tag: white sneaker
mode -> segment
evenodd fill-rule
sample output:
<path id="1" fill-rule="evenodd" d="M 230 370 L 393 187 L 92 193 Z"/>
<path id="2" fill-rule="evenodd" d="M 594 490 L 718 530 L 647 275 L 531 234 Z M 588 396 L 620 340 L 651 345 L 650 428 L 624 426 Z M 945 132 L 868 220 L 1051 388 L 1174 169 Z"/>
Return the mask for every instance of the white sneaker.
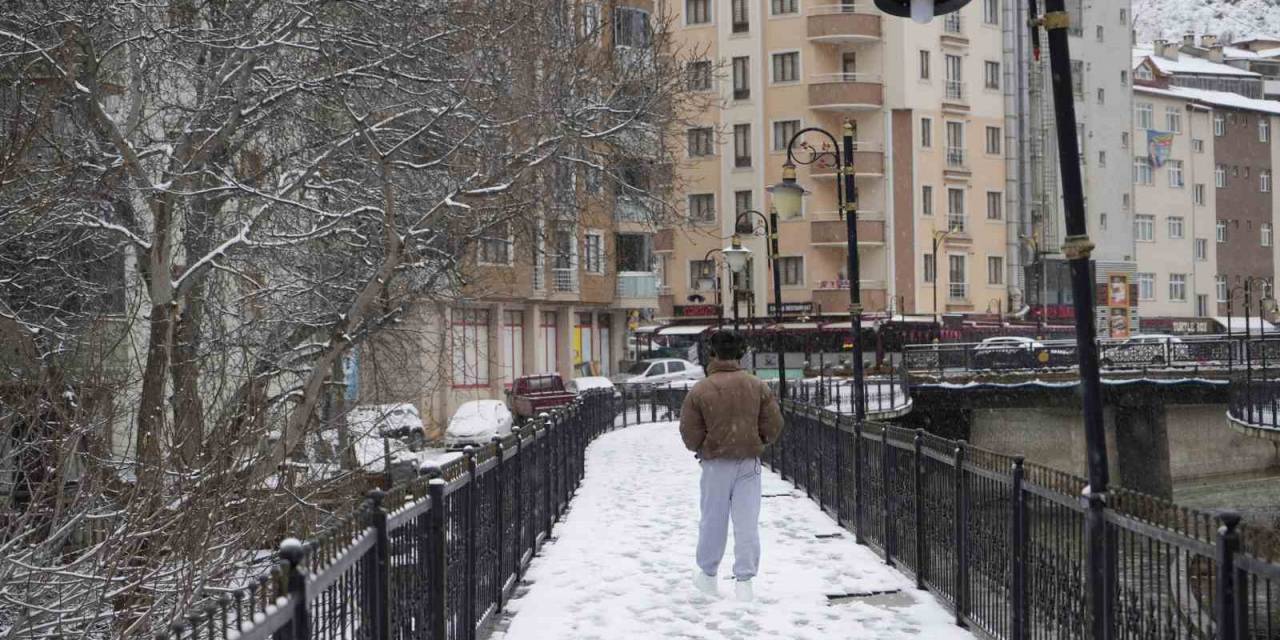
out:
<path id="1" fill-rule="evenodd" d="M 734 589 L 735 595 L 735 599 L 740 602 L 752 602 L 754 599 L 753 589 L 751 580 L 735 580 L 735 585 Z"/>
<path id="2" fill-rule="evenodd" d="M 716 577 L 708 575 L 699 569 L 695 571 L 694 586 L 700 591 L 707 595 L 719 598 L 719 594 Z"/>

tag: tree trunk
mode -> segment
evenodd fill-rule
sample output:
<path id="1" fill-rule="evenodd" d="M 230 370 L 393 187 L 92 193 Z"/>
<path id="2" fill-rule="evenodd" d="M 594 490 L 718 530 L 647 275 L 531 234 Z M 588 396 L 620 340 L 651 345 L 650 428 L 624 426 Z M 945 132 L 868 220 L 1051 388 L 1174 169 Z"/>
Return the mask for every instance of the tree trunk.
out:
<path id="1" fill-rule="evenodd" d="M 137 474 L 140 478 L 149 468 L 157 470 L 161 462 L 161 441 L 165 412 L 166 373 L 169 359 L 169 344 L 171 324 L 171 310 L 168 304 L 152 305 L 149 320 L 148 352 L 142 380 L 142 388 L 136 432 Z M 157 274 L 166 278 L 168 274 Z"/>

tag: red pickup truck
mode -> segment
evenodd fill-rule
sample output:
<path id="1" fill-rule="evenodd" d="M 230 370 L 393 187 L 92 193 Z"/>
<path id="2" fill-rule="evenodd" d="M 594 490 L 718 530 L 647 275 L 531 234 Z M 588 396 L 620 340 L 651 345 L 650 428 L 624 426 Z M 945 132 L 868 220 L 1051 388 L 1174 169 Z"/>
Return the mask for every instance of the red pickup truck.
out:
<path id="1" fill-rule="evenodd" d="M 563 381 L 558 374 L 540 374 L 520 377 L 514 380 L 511 388 L 507 390 L 508 406 L 520 421 L 535 417 L 540 413 L 573 402 L 576 396 L 565 389 Z"/>

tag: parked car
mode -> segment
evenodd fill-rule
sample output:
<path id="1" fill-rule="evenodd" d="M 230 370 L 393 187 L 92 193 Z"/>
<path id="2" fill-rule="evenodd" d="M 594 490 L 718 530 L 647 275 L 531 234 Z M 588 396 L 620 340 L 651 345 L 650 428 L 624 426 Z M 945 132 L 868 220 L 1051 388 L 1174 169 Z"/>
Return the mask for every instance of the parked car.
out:
<path id="1" fill-rule="evenodd" d="M 1014 336 L 986 338 L 973 348 L 970 364 L 972 368 L 994 369 L 1034 368 L 1040 364 L 1038 357 L 1041 353 L 1046 353 L 1044 344 L 1031 338 Z"/>
<path id="2" fill-rule="evenodd" d="M 463 403 L 450 419 L 446 430 L 445 441 L 446 449 L 455 450 L 469 445 L 480 446 L 489 443 L 494 436 L 502 437 L 511 433 L 514 420 L 511 412 L 503 402 L 498 400 L 476 400 Z"/>
<path id="3" fill-rule="evenodd" d="M 1172 335 L 1160 334 L 1144 334 L 1133 336 L 1120 342 L 1104 343 L 1100 349 L 1100 366 L 1107 367 L 1144 366 L 1162 366 L 1181 358 L 1188 351 L 1181 338 Z"/>
<path id="4" fill-rule="evenodd" d="M 518 378 L 513 381 L 511 388 L 507 390 L 507 404 L 512 413 L 521 421 L 534 417 L 543 412 L 573 402 L 576 395 L 566 389 L 562 379 L 559 374 L 537 374 Z"/>
<path id="5" fill-rule="evenodd" d="M 670 358 L 656 359 L 642 360 L 633 364 L 622 373 L 614 375 L 609 379 L 615 384 L 621 386 L 635 386 L 660 385 L 672 382 L 703 379 L 706 375 L 701 366 L 682 359 Z"/>
<path id="6" fill-rule="evenodd" d="M 616 394 L 616 388 L 614 384 L 608 377 L 600 376 L 587 376 L 570 379 L 566 384 L 567 391 L 579 395 L 585 392 L 595 390 L 606 390 Z"/>
<path id="7" fill-rule="evenodd" d="M 343 457 L 351 455 L 357 465 L 368 473 L 381 474 L 388 473 L 386 465 L 391 464 L 390 476 L 396 479 L 412 477 L 416 470 L 416 454 L 427 444 L 423 422 L 416 406 L 410 403 L 389 403 L 391 404 L 359 405 L 353 408 L 346 415 L 350 452 L 340 451 L 336 437 L 330 444 L 337 455 Z"/>

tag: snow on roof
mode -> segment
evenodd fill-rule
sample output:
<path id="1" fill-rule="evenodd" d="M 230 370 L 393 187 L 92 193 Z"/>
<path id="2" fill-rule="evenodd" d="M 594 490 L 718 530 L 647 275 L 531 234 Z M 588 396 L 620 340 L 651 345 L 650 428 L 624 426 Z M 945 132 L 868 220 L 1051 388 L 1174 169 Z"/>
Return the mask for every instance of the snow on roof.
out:
<path id="1" fill-rule="evenodd" d="M 1216 106 L 1257 111 L 1280 115 L 1280 101 L 1249 98 L 1235 93 L 1180 87 L 1170 87 L 1166 89 L 1138 85 L 1134 86 L 1138 92 L 1156 95 L 1161 95 L 1195 101 Z"/>
<path id="2" fill-rule="evenodd" d="M 1185 54 L 1179 55 L 1177 60 L 1170 59 L 1155 55 L 1151 45 L 1138 45 L 1133 48 L 1134 67 L 1138 66 L 1145 59 L 1149 59 L 1152 63 L 1161 73 L 1170 74 L 1227 75 L 1249 77 L 1262 77 L 1257 73 Z"/>
<path id="3" fill-rule="evenodd" d="M 710 325 L 678 325 L 664 328 L 658 331 L 658 335 L 698 335 L 711 328 Z"/>

